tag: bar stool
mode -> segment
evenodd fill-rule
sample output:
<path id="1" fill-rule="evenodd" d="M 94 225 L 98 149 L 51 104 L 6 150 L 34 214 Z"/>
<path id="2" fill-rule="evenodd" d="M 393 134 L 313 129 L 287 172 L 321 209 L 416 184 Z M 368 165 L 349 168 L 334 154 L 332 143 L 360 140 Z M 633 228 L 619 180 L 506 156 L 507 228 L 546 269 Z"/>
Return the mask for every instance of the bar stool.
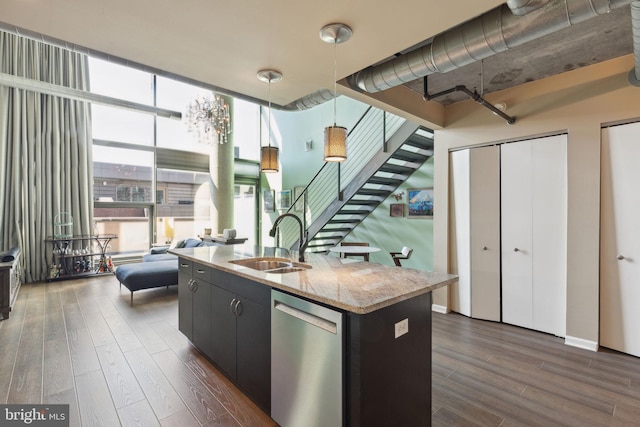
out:
<path id="1" fill-rule="evenodd" d="M 390 252 L 390 254 L 396 266 L 401 266 L 401 260 L 405 260 L 410 258 L 413 251 L 411 248 L 404 246 L 400 252 Z"/>
<path id="2" fill-rule="evenodd" d="M 356 256 L 357 257 L 363 257 L 365 261 L 369 261 L 369 254 L 367 253 L 361 254 L 363 253 L 353 253 L 343 252 L 345 253 L 341 253 L 341 257 L 344 258 Z M 368 247 L 370 243 L 366 242 L 341 242 L 340 245 L 343 246 L 364 246 Z"/>

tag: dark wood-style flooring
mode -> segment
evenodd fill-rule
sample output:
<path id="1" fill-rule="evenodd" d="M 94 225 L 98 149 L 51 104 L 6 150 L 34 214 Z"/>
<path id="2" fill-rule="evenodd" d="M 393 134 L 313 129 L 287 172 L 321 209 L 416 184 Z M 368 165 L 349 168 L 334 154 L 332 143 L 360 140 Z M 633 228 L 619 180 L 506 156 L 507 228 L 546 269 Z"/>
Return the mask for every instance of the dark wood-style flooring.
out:
<path id="1" fill-rule="evenodd" d="M 129 306 L 129 291 L 120 289 L 115 277 L 104 277 L 23 285 L 10 319 L 0 321 L 0 403 L 70 403 L 71 426 L 161 425 L 166 426 L 275 426 L 274 422 L 201 355 L 177 329 L 177 287 L 136 292 L 133 307 Z M 474 320 L 455 314 L 443 315 L 434 313 L 433 340 L 433 395 L 432 420 L 434 426 L 590 426 L 640 425 L 640 359 L 610 351 L 592 352 L 566 346 L 560 338 L 507 325 Z"/>

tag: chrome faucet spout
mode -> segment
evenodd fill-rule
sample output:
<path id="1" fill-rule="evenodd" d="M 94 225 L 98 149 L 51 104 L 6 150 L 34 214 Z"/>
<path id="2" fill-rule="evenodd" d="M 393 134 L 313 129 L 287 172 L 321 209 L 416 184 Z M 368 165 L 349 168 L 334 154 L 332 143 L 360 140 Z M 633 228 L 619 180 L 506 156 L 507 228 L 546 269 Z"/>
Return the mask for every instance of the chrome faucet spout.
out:
<path id="1" fill-rule="evenodd" d="M 276 218 L 273 225 L 271 230 L 269 232 L 270 237 L 275 237 L 276 231 L 279 225 L 283 218 L 288 217 L 292 217 L 298 222 L 300 230 L 299 245 L 299 262 L 305 262 L 304 253 L 308 245 L 308 232 L 304 230 L 304 227 L 301 220 L 295 215 L 290 213 L 284 213 Z"/>

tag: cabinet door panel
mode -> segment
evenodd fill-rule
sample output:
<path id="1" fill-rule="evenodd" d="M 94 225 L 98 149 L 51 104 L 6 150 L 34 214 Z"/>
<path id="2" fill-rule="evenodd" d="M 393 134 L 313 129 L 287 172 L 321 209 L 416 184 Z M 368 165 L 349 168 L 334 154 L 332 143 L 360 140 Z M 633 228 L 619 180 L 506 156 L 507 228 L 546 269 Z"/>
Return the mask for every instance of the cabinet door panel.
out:
<path id="1" fill-rule="evenodd" d="M 211 357 L 216 364 L 228 375 L 235 380 L 236 378 L 236 360 L 237 356 L 236 343 L 236 317 L 232 310 L 233 306 L 237 300 L 234 294 L 217 286 L 212 285 L 212 306 L 211 310 L 212 326 L 212 352 Z"/>
<path id="2" fill-rule="evenodd" d="M 179 329 L 185 336 L 191 340 L 193 339 L 193 330 L 192 315 L 193 311 L 192 292 L 190 289 L 190 282 L 192 278 L 189 274 L 186 274 L 179 270 L 178 281 L 178 300 L 179 308 L 178 312 L 179 316 Z"/>
<path id="3" fill-rule="evenodd" d="M 239 307 L 239 314 L 237 318 L 237 383 L 258 403 L 265 409 L 270 410 L 270 379 L 271 359 L 270 336 L 270 310 L 268 305 L 261 305 L 243 297 Z"/>
<path id="4" fill-rule="evenodd" d="M 506 144 L 501 147 L 501 184 L 502 282 L 502 317 L 504 322 L 529 328 L 533 328 L 532 297 L 532 198 L 532 141 L 523 141 L 515 143 Z"/>
<path id="5" fill-rule="evenodd" d="M 212 299 L 212 285 L 194 277 L 193 294 L 193 323 L 192 327 L 193 331 L 193 343 L 206 354 L 211 357 L 213 348 L 211 311 Z"/>

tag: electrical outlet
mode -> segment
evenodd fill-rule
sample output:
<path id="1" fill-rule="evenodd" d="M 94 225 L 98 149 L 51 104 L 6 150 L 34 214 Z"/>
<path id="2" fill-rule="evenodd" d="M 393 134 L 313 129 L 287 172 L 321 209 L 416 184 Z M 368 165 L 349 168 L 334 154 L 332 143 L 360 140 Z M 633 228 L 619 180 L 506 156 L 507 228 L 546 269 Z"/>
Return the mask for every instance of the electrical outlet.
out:
<path id="1" fill-rule="evenodd" d="M 395 337 L 396 339 L 403 335 L 407 334 L 409 329 L 408 324 L 408 318 L 405 319 L 399 322 L 395 323 Z"/>

